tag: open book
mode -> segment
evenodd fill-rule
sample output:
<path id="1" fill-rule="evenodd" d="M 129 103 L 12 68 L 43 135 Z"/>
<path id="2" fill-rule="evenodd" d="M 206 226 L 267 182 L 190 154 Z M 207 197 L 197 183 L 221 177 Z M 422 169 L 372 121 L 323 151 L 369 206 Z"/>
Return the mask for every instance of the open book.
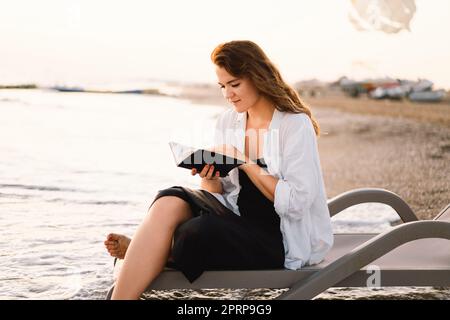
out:
<path id="1" fill-rule="evenodd" d="M 213 151 L 202 149 L 197 149 L 174 142 L 169 142 L 170 147 L 176 164 L 179 167 L 190 169 L 195 168 L 199 172 L 203 169 L 206 164 L 214 164 L 214 175 L 218 170 L 221 177 L 225 177 L 234 168 L 246 162 L 239 159 L 235 158 Z"/>

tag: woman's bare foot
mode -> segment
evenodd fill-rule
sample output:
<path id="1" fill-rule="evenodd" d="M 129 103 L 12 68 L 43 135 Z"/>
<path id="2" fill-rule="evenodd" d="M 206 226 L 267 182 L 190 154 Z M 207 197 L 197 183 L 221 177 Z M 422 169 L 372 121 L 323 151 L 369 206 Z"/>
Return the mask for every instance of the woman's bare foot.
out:
<path id="1" fill-rule="evenodd" d="M 105 246 L 107 249 L 110 255 L 119 259 L 123 259 L 130 243 L 131 239 L 124 235 L 111 233 L 107 237 L 107 238 L 104 242 Z"/>

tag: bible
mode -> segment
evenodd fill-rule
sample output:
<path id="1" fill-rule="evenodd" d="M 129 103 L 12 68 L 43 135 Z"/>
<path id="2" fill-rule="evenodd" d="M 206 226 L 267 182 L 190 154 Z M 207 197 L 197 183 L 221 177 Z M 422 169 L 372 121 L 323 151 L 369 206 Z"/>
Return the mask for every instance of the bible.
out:
<path id="1" fill-rule="evenodd" d="M 225 177 L 233 169 L 245 163 L 245 161 L 217 152 L 209 150 L 190 147 L 174 142 L 168 142 L 171 149 L 175 163 L 179 167 L 189 169 L 195 168 L 199 174 L 206 164 L 214 165 L 214 170 L 213 174 L 214 176 L 218 170 L 221 177 Z"/>

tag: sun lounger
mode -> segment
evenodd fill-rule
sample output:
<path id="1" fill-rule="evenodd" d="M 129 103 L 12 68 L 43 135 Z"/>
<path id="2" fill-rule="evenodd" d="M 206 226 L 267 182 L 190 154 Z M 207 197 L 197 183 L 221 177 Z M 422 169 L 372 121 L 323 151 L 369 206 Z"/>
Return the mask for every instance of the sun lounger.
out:
<path id="1" fill-rule="evenodd" d="M 347 192 L 328 201 L 331 217 L 352 205 L 370 202 L 384 203 L 390 206 L 397 212 L 403 223 L 385 232 L 378 234 L 356 233 L 335 234 L 333 246 L 324 261 L 317 265 L 305 267 L 299 270 L 278 269 L 278 270 L 207 271 L 191 284 L 178 270 L 165 269 L 158 278 L 146 290 L 181 289 L 232 288 L 290 288 L 277 299 L 310 299 L 331 287 L 404 286 L 450 286 L 450 234 L 450 204 L 445 208 L 432 220 L 419 220 L 408 205 L 397 195 L 384 189 L 359 189 Z M 106 298 L 110 299 L 114 285 L 110 289 Z"/>

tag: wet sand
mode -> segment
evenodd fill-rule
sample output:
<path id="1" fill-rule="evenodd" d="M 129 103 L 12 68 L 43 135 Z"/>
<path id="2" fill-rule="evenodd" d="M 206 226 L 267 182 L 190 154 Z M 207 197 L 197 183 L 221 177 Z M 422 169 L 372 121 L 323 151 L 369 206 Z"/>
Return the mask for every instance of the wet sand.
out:
<path id="1" fill-rule="evenodd" d="M 376 101 L 365 98 L 355 99 L 336 94 L 332 96 L 311 98 L 304 99 L 310 106 L 321 127 L 322 133 L 318 143 L 326 190 L 329 198 L 352 189 L 370 187 L 386 189 L 396 193 L 408 203 L 420 219 L 428 219 L 433 217 L 450 202 L 450 181 L 449 177 L 450 149 L 450 103 L 420 104 L 402 101 Z M 196 103 L 227 106 L 218 89 L 197 86 L 183 89 L 181 96 Z"/>

